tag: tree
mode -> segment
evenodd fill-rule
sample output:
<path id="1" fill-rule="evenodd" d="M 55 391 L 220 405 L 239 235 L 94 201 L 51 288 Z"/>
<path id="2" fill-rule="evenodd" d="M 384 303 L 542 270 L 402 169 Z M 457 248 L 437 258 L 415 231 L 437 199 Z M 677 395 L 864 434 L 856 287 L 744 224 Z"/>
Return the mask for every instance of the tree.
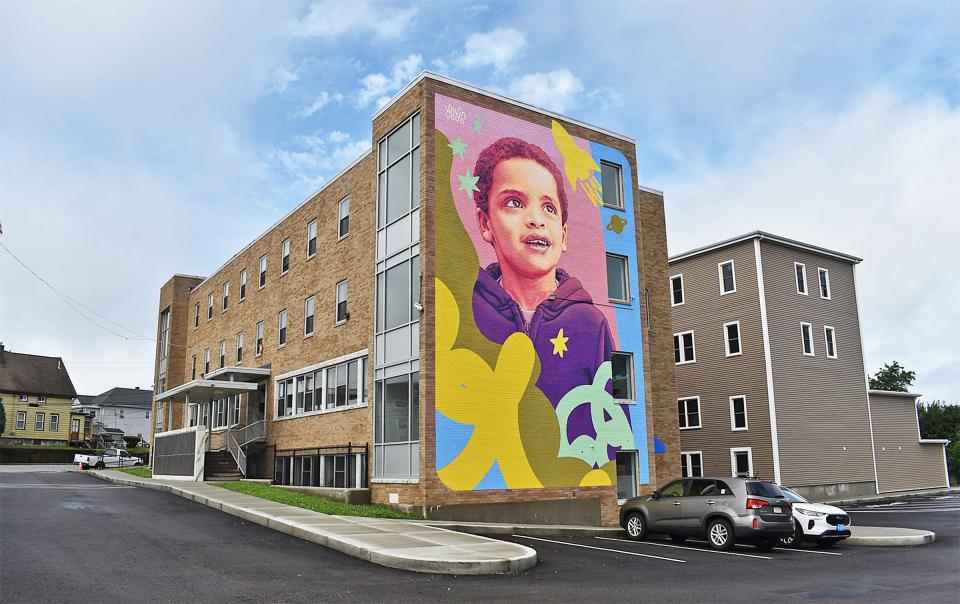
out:
<path id="1" fill-rule="evenodd" d="M 5 430 L 5 421 L 6 423 L 5 409 L 2 396 L 0 396 L 0 435 L 2 435 Z"/>
<path id="2" fill-rule="evenodd" d="M 870 388 L 873 390 L 879 390 L 901 392 L 907 392 L 909 388 L 914 382 L 916 375 L 914 371 L 908 371 L 896 361 L 891 364 L 885 364 L 874 376 L 870 378 Z"/>
<path id="3" fill-rule="evenodd" d="M 917 408 L 921 437 L 927 439 L 946 439 L 950 441 L 946 448 L 948 471 L 953 477 L 952 482 L 960 478 L 960 406 L 948 404 L 938 401 L 930 403 L 917 402 Z"/>

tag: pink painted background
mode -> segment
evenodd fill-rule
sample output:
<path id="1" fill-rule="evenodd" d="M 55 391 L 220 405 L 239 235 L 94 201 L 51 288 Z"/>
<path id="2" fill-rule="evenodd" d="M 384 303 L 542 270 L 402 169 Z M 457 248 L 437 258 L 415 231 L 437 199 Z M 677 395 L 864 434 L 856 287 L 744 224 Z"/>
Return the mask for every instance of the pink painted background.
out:
<path id="1" fill-rule="evenodd" d="M 559 266 L 578 279 L 606 318 L 611 329 L 615 347 L 619 345 L 619 340 L 614 309 L 608 302 L 604 237 L 599 208 L 591 203 L 582 188 L 573 191 L 565 177 L 563 158 L 555 145 L 551 129 L 437 94 L 435 110 L 436 127 L 452 142 L 458 137 L 468 146 L 463 159 L 454 154 L 450 179 L 451 190 L 461 221 L 473 241 L 482 268 L 497 260 L 493 247 L 481 238 L 476 218 L 476 206 L 467 191 L 459 191 L 460 182 L 456 175 L 473 174 L 480 152 L 498 139 L 505 137 L 516 137 L 538 146 L 546 152 L 564 175 L 563 184 L 568 200 L 568 233 L 567 250 L 561 257 Z M 584 139 L 573 137 L 577 146 L 589 153 L 591 145 Z M 479 116 L 482 124 L 480 132 L 475 132 L 474 123 Z"/>

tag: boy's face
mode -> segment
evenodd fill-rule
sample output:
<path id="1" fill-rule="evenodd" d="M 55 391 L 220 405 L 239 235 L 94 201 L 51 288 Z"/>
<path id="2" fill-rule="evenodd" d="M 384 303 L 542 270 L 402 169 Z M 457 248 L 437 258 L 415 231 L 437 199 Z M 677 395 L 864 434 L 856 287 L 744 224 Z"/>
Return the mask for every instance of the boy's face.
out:
<path id="1" fill-rule="evenodd" d="M 562 252 L 566 250 L 567 229 L 563 221 L 556 181 L 548 170 L 531 159 L 513 158 L 500 162 L 494 169 L 488 196 L 488 212 L 477 209 L 478 224 L 483 239 L 493 245 L 502 269 L 511 271 L 521 277 L 536 278 L 555 270 Z"/>

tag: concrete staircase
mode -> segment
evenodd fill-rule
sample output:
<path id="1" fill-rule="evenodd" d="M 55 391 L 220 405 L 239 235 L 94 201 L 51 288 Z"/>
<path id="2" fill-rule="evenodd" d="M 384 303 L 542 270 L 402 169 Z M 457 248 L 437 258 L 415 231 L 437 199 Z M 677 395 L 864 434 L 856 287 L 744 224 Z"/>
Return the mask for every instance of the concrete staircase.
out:
<path id="1" fill-rule="evenodd" d="M 229 451 L 223 450 L 221 451 L 209 451 L 205 453 L 204 478 L 205 481 L 238 481 L 243 477 L 233 457 Z"/>

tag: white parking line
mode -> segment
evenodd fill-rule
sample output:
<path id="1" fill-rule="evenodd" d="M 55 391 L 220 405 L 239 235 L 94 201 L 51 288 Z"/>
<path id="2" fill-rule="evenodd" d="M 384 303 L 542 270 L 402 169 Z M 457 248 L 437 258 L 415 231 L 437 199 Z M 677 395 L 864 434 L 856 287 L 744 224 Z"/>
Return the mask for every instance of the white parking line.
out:
<path id="1" fill-rule="evenodd" d="M 775 550 L 794 552 L 801 553 L 805 553 L 826 555 L 839 556 L 843 556 L 844 554 L 838 552 L 834 552 L 814 550 L 795 548 L 779 548 L 778 546 Z"/>
<path id="2" fill-rule="evenodd" d="M 532 540 L 559 544 L 583 548 L 610 552 L 620 554 L 656 559 L 679 563 L 686 563 L 685 560 L 676 559 L 658 556 L 620 550 L 597 547 L 586 545 L 533 537 L 521 535 L 513 535 L 513 537 Z"/>
<path id="3" fill-rule="evenodd" d="M 0 488 L 11 489 L 23 488 L 42 489 L 56 489 L 71 490 L 94 489 L 121 489 L 138 488 L 133 486 L 101 486 L 97 485 L 83 486 L 40 484 L 0 484 Z"/>
<path id="4" fill-rule="evenodd" d="M 680 549 L 708 553 L 728 555 L 772 560 L 772 557 L 758 555 L 699 548 L 692 547 L 645 541 L 637 541 L 615 538 L 599 537 L 595 537 L 596 539 L 616 541 L 622 541 L 642 545 L 648 545 Z"/>
<path id="5" fill-rule="evenodd" d="M 960 511 L 960 507 L 956 508 L 921 509 L 903 509 L 881 510 L 845 510 L 849 513 L 922 513 L 951 512 Z"/>

